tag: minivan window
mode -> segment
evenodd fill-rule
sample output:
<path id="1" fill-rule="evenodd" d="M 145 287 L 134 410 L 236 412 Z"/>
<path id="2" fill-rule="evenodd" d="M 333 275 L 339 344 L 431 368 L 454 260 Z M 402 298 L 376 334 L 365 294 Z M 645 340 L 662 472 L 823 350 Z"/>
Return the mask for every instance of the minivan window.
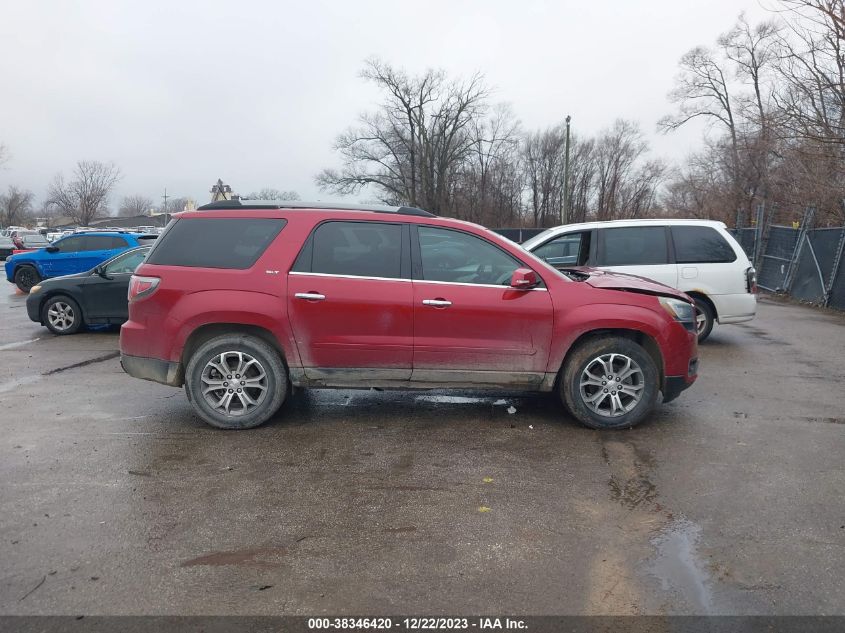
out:
<path id="1" fill-rule="evenodd" d="M 509 285 L 513 272 L 524 265 L 492 244 L 476 236 L 458 231 L 431 227 L 420 226 L 418 230 L 423 280 L 492 285 Z"/>
<path id="2" fill-rule="evenodd" d="M 695 263 L 730 263 L 736 260 L 736 254 L 726 240 L 716 229 L 706 226 L 672 226 L 671 230 L 675 251 L 676 262 L 680 264 Z"/>
<path id="3" fill-rule="evenodd" d="M 650 265 L 667 264 L 669 260 L 665 228 L 661 226 L 653 227 L 625 227 L 601 229 L 603 244 L 603 253 L 600 265 L 609 266 Z"/>
<path id="4" fill-rule="evenodd" d="M 533 250 L 533 254 L 554 266 L 578 266 L 589 265 L 589 260 L 591 231 L 582 232 L 568 233 L 551 240 Z"/>
<path id="5" fill-rule="evenodd" d="M 248 269 L 255 263 L 286 224 L 286 220 L 270 218 L 204 218 L 191 219 L 181 218 L 173 222 L 166 232 L 156 242 L 147 259 L 147 263 L 160 265 L 230 269 Z"/>
<path id="6" fill-rule="evenodd" d="M 377 222 L 347 222 L 335 221 L 322 224 L 314 231 L 312 238 L 310 271 L 316 273 L 369 277 L 394 278 L 401 278 L 402 238 L 402 225 Z"/>

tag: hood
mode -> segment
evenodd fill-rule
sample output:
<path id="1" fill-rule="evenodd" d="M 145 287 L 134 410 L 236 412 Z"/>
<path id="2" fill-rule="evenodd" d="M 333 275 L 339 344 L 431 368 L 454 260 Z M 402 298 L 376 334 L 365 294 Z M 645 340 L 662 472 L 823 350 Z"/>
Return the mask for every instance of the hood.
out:
<path id="1" fill-rule="evenodd" d="M 609 271 L 588 267 L 573 267 L 565 270 L 587 277 L 582 281 L 595 288 L 633 292 L 680 299 L 691 302 L 690 298 L 684 293 L 676 289 L 650 279 L 639 276 Z"/>
<path id="2" fill-rule="evenodd" d="M 60 285 L 63 282 L 74 279 L 84 279 L 91 276 L 93 271 L 85 271 L 85 272 L 55 277 L 44 279 L 39 282 L 39 285 L 44 286 L 49 286 L 56 282 Z"/>

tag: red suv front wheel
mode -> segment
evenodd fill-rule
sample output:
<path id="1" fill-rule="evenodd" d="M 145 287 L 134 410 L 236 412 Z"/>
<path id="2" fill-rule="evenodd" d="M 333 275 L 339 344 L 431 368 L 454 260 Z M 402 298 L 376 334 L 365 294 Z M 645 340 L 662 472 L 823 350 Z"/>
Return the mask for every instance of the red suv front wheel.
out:
<path id="1" fill-rule="evenodd" d="M 629 428 L 641 422 L 654 407 L 660 387 L 658 371 L 653 360 L 646 350 L 632 340 L 616 336 L 603 336 L 587 340 L 578 346 L 568 358 L 559 385 L 560 395 L 570 412 L 583 424 L 593 429 L 612 429 Z"/>

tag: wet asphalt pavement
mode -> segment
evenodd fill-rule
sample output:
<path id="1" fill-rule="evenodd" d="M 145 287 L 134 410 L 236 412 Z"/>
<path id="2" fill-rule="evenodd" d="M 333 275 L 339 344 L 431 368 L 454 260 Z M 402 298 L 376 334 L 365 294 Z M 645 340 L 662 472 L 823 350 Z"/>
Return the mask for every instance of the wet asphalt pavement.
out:
<path id="1" fill-rule="evenodd" d="M 277 418 L 253 432 L 225 432 L 208 428 L 195 417 L 182 391 L 127 377 L 118 366 L 116 330 L 58 338 L 27 319 L 22 296 L 3 284 L 0 303 L 0 614 L 533 614 L 614 613 L 845 614 L 845 386 L 845 317 L 765 299 L 752 324 L 719 327 L 701 350 L 701 376 L 696 385 L 635 430 L 603 433 L 579 427 L 552 397 L 507 394 L 346 391 L 300 391 L 290 398 Z"/>

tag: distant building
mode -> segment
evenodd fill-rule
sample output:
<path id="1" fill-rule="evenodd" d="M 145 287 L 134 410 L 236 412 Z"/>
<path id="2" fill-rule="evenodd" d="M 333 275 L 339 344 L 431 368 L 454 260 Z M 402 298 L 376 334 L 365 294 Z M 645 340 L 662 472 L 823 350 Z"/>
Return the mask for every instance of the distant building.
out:
<path id="1" fill-rule="evenodd" d="M 95 228 L 113 227 L 123 229 L 129 229 L 141 226 L 147 226 L 162 227 L 166 225 L 166 220 L 170 218 L 164 214 L 158 214 L 154 215 L 148 215 L 109 217 L 91 222 L 90 227 Z"/>

